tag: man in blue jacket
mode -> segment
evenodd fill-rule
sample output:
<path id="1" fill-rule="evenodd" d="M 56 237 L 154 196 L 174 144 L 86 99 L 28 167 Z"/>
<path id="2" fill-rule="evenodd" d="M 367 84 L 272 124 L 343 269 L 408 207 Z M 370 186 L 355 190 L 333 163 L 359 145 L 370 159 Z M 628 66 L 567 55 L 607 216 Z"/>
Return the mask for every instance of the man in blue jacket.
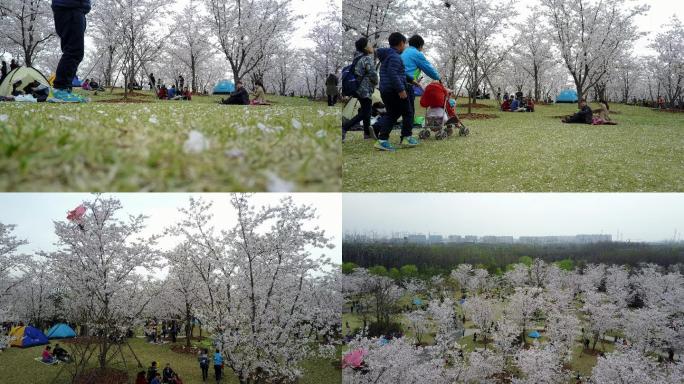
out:
<path id="1" fill-rule="evenodd" d="M 407 80 L 417 86 L 421 71 L 435 81 L 441 81 L 440 75 L 431 63 L 430 63 L 422 52 L 425 44 L 424 39 L 419 35 L 414 35 L 408 39 L 409 47 L 401 53 L 402 60 L 404 64 Z M 415 116 L 415 96 L 413 86 L 409 86 L 408 91 L 409 102 L 411 109 L 411 120 L 413 123 Z"/>
<path id="2" fill-rule="evenodd" d="M 378 135 L 378 140 L 375 145 L 376 150 L 395 151 L 394 146 L 388 141 L 391 130 L 401 116 L 402 120 L 402 127 L 400 143 L 410 147 L 418 146 L 418 141 L 412 137 L 412 130 L 413 122 L 411 115 L 407 90 L 407 84 L 404 65 L 400 55 L 407 46 L 407 41 L 405 36 L 398 32 L 394 32 L 388 37 L 390 48 L 381 48 L 376 51 L 377 57 L 381 60 L 379 89 L 387 112 L 379 120 L 380 131 Z"/>
<path id="3" fill-rule="evenodd" d="M 60 39 L 62 54 L 56 70 L 56 77 L 53 84 L 54 89 L 53 94 L 54 98 L 64 102 L 85 102 L 85 99 L 77 95 L 71 93 L 71 84 L 84 55 L 84 38 L 86 27 L 86 19 L 85 15 L 90 12 L 91 6 L 90 0 L 52 0 L 52 8 L 54 16 L 55 26 L 56 33 Z"/>

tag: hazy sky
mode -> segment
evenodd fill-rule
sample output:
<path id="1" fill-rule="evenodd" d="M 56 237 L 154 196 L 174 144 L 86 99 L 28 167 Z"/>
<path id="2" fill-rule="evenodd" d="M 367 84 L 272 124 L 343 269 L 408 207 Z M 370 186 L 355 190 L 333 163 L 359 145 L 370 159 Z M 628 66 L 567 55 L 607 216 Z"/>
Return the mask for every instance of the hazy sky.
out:
<path id="1" fill-rule="evenodd" d="M 52 250 L 57 239 L 54 233 L 53 220 L 65 220 L 67 212 L 79 205 L 82 201 L 94 199 L 94 195 L 71 193 L 1 193 L 0 198 L 0 222 L 7 224 L 16 224 L 15 234 L 20 238 L 28 240 L 29 244 L 20 248 L 21 252 L 31 253 L 37 250 Z M 113 196 L 121 200 L 123 206 L 121 218 L 125 218 L 127 214 L 141 214 L 149 216 L 145 236 L 162 232 L 164 228 L 176 222 L 179 218 L 177 208 L 187 206 L 189 196 L 201 196 L 206 199 L 214 201 L 215 227 L 228 229 L 236 223 L 235 212 L 230 204 L 229 194 L 137 193 L 114 193 L 103 196 Z M 306 203 L 316 208 L 319 218 L 314 224 L 325 230 L 329 237 L 334 237 L 333 242 L 336 246 L 334 250 L 324 249 L 316 251 L 315 255 L 325 254 L 337 263 L 341 263 L 341 213 L 340 194 L 297 193 L 291 195 L 296 203 Z M 263 204 L 275 204 L 286 194 L 253 194 L 252 205 L 259 206 Z M 159 243 L 165 249 L 171 248 L 176 243 L 168 238 Z"/>
<path id="2" fill-rule="evenodd" d="M 473 235 L 510 235 L 514 236 L 539 235 L 611 234 L 615 240 L 618 229 L 624 241 L 654 241 L 672 239 L 676 228 L 680 234 L 684 229 L 684 194 L 465 194 L 354 194 L 344 193 L 343 198 L 343 230 L 353 232 L 374 232 L 387 236 L 395 232 L 416 232 L 421 233 Z"/>

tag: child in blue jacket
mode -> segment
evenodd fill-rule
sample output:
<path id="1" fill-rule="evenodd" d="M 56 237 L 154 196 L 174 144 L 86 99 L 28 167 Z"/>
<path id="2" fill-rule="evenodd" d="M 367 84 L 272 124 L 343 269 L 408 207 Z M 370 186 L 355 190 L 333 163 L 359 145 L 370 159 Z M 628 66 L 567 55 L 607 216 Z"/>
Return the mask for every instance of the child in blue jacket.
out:
<path id="1" fill-rule="evenodd" d="M 399 32 L 393 32 L 388 39 L 390 48 L 382 48 L 377 50 L 377 55 L 381 62 L 379 89 L 387 113 L 381 117 L 378 123 L 380 128 L 375 148 L 386 151 L 394 151 L 395 147 L 389 142 L 389 136 L 394 125 L 402 117 L 402 127 L 400 143 L 410 147 L 418 146 L 418 141 L 412 137 L 412 131 L 413 121 L 408 96 L 408 86 L 403 62 L 400 55 L 407 46 L 407 38 Z"/>

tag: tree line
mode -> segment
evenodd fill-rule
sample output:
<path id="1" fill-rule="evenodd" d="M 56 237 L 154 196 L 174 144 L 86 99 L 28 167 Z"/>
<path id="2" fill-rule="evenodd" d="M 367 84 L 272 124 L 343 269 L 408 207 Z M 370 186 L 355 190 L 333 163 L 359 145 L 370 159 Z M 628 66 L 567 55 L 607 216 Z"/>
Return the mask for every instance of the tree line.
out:
<path id="1" fill-rule="evenodd" d="M 671 243 L 655 244 L 650 243 L 608 242 L 589 244 L 558 244 L 544 245 L 522 244 L 440 244 L 434 245 L 344 242 L 343 247 L 343 261 L 367 268 L 378 266 L 382 266 L 389 270 L 393 268 L 399 269 L 406 265 L 414 265 L 424 274 L 432 275 L 450 271 L 457 265 L 464 263 L 481 266 L 491 273 L 496 273 L 497 269 L 504 270 L 507 265 L 517 263 L 521 257 L 527 256 L 541 259 L 547 262 L 558 262 L 571 259 L 575 264 L 594 263 L 629 265 L 634 266 L 641 263 L 651 263 L 663 266 L 668 266 L 684 263 L 684 245 Z"/>

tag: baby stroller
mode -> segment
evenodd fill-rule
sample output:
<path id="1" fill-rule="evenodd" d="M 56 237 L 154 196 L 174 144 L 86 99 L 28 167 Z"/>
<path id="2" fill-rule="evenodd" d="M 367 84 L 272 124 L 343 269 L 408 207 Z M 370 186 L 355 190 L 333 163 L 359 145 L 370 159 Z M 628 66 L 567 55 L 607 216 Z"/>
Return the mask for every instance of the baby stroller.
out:
<path id="1" fill-rule="evenodd" d="M 431 95 L 443 94 L 448 90 L 438 83 L 432 83 L 425 88 L 425 97 L 429 98 L 424 101 L 421 97 L 421 106 L 425 107 L 425 121 L 423 128 L 418 135 L 420 139 L 424 140 L 430 137 L 433 131 L 435 134 L 435 139 L 442 140 L 447 138 L 453 135 L 458 127 L 458 136 L 467 136 L 471 132 L 455 115 L 450 118 L 447 110 L 450 106 L 448 92 L 444 98 L 444 103 L 442 107 L 429 107 Z"/>

